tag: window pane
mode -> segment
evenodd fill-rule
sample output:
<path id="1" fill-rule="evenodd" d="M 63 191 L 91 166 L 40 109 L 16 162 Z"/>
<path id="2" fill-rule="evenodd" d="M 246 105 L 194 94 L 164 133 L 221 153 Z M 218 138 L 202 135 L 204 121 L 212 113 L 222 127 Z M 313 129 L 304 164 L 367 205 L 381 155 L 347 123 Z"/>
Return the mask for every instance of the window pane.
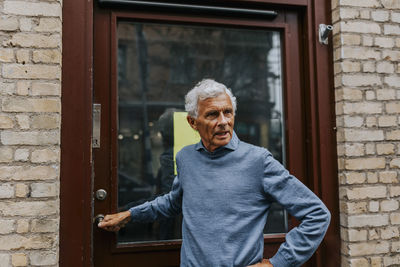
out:
<path id="1" fill-rule="evenodd" d="M 268 148 L 279 161 L 285 163 L 282 96 L 281 49 L 280 33 L 273 31 L 209 27 L 123 22 L 119 22 L 117 30 L 118 34 L 118 162 L 118 209 L 123 210 L 153 199 L 158 195 L 169 192 L 174 176 L 173 153 L 173 112 L 184 110 L 184 95 L 201 79 L 212 78 L 227 85 L 237 98 L 238 108 L 235 123 L 235 130 L 241 140 Z M 150 224 L 131 223 L 117 234 L 119 242 L 140 242 L 177 239 L 181 238 L 181 218 L 161 220 Z M 273 205 L 264 233 L 281 233 L 287 231 L 286 214 L 279 205 Z"/>

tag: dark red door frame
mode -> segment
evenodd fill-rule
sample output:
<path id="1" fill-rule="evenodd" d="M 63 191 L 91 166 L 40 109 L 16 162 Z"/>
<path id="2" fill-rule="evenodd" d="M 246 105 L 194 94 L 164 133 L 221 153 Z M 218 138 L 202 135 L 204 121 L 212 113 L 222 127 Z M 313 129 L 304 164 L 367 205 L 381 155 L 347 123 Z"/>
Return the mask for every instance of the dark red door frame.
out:
<path id="1" fill-rule="evenodd" d="M 91 246 L 92 228 L 92 186 L 91 182 L 92 164 L 91 138 L 93 83 L 92 79 L 93 65 L 93 0 L 69 0 L 63 4 L 63 46 L 62 99 L 61 156 L 60 205 L 60 267 L 78 266 L 92 266 Z M 303 50 L 305 54 L 304 74 L 309 102 L 305 104 L 310 108 L 306 111 L 309 141 L 309 165 L 312 188 L 326 203 L 332 214 L 332 222 L 327 235 L 321 247 L 317 253 L 318 265 L 336 266 L 340 265 L 340 245 L 337 172 L 336 161 L 336 144 L 334 128 L 335 124 L 333 85 L 333 75 L 332 51 L 331 46 L 323 46 L 318 43 L 317 29 L 320 23 L 328 24 L 330 20 L 330 8 L 329 1 L 295 0 L 230 0 L 243 6 L 247 3 L 268 4 L 280 4 L 285 5 L 289 8 L 301 8 L 307 10 L 304 18 L 306 46 Z"/>

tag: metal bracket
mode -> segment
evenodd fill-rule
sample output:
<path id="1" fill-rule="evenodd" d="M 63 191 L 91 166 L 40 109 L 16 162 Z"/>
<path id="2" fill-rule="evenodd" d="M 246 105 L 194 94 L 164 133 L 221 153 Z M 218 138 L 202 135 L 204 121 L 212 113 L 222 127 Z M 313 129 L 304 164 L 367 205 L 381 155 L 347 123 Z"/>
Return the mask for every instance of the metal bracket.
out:
<path id="1" fill-rule="evenodd" d="M 93 122 L 92 129 L 92 148 L 100 148 L 100 142 L 101 116 L 101 104 L 93 104 L 93 111 L 92 118 Z"/>
<path id="2" fill-rule="evenodd" d="M 320 24 L 319 27 L 319 43 L 327 45 L 328 43 L 328 39 L 329 33 L 333 30 L 333 26 L 332 25 Z"/>

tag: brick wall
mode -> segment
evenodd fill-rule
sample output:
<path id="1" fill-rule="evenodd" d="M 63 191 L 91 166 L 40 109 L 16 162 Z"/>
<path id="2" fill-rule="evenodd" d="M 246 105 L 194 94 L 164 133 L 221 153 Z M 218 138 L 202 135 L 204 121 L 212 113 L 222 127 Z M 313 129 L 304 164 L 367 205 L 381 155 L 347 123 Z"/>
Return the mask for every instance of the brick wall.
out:
<path id="1" fill-rule="evenodd" d="M 0 267 L 11 266 L 58 266 L 59 195 L 59 175 L 60 101 L 61 49 L 61 0 L 34 0 L 30 1 L 2 0 L 0 4 L 0 139 Z"/>
<path id="2" fill-rule="evenodd" d="M 332 17 L 334 28 L 333 42 L 337 123 L 338 159 L 339 170 L 342 253 L 342 266 L 400 266 L 400 211 L 399 207 L 400 193 L 400 177 L 399 173 L 400 163 L 400 131 L 399 127 L 400 111 L 400 0 L 332 0 Z"/>

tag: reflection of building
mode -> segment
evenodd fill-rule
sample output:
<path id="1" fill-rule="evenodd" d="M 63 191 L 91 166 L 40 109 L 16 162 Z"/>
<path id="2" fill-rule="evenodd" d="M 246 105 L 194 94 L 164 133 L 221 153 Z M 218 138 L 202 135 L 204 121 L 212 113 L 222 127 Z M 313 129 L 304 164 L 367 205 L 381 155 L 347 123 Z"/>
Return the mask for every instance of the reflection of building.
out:
<path id="1" fill-rule="evenodd" d="M 281 160 L 285 157 L 282 148 L 284 138 L 282 128 L 282 110 L 277 110 L 275 106 L 282 109 L 281 65 L 279 32 L 269 31 L 241 30 L 236 29 L 153 24 L 121 22 L 118 26 L 118 83 L 119 105 L 119 136 L 124 137 L 119 140 L 119 172 L 124 175 L 119 177 L 119 205 L 125 207 L 154 198 L 156 192 L 165 193 L 154 189 L 156 183 L 155 174 L 164 169 L 159 158 L 165 156 L 159 138 L 164 139 L 163 133 L 154 127 L 163 112 L 172 108 L 183 108 L 183 95 L 197 82 L 205 77 L 211 77 L 230 86 L 238 100 L 239 106 L 234 129 L 241 139 L 251 143 L 268 147 Z M 277 206 L 271 209 L 271 219 L 266 232 L 286 232 L 287 226 L 284 212 Z M 141 240 L 159 239 L 151 233 Z M 148 191 L 147 197 L 139 196 L 135 191 Z M 135 233 L 131 228 L 132 240 L 139 240 Z M 124 231 L 123 241 L 128 241 L 128 232 Z M 137 235 L 142 236 L 143 230 L 138 228 Z M 124 181 L 136 180 L 136 184 L 131 182 Z M 150 167 L 153 172 L 147 172 Z"/>

